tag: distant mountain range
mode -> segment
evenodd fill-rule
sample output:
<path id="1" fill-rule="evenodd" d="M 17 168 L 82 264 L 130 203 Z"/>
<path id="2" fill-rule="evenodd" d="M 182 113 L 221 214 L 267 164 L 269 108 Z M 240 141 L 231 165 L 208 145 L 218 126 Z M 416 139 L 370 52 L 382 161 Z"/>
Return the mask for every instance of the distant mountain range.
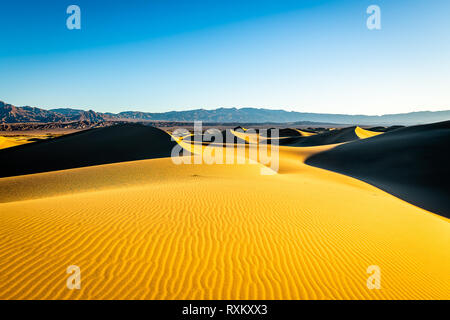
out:
<path id="1" fill-rule="evenodd" d="M 437 122 L 446 120 L 450 120 L 450 110 L 433 112 L 425 111 L 397 114 L 390 114 L 379 116 L 334 114 L 309 113 L 280 110 L 276 110 L 257 108 L 220 108 L 213 110 L 198 109 L 186 111 L 175 111 L 160 113 L 152 113 L 133 111 L 128 111 L 117 113 L 102 113 L 91 110 L 86 111 L 77 109 L 63 108 L 47 110 L 29 106 L 19 107 L 0 101 L 0 123 L 31 123 L 63 122 L 84 121 L 95 123 L 105 121 L 162 121 L 185 122 L 198 121 L 222 123 L 269 123 L 307 122 L 358 125 L 408 125 Z"/>

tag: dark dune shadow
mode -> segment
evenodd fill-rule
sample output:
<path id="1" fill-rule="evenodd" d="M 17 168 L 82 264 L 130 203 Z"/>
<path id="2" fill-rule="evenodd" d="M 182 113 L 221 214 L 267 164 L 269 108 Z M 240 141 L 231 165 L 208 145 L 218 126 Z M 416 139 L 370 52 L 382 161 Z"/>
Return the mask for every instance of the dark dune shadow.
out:
<path id="1" fill-rule="evenodd" d="M 302 135 L 297 130 L 289 128 L 282 128 L 278 129 L 278 136 L 281 137 L 301 137 Z M 263 137 L 272 137 L 272 134 L 273 130 L 276 130 L 276 128 L 270 128 L 266 130 L 260 130 L 259 134 Z"/>
<path id="2" fill-rule="evenodd" d="M 337 172 L 362 180 L 417 206 L 448 218 L 450 217 L 450 121 L 402 128 L 373 137 L 344 144 L 327 151 L 314 155 L 306 160 L 306 164 Z"/>
<path id="3" fill-rule="evenodd" d="M 59 170 L 111 163 L 155 158 L 170 157 L 172 149 L 176 144 L 166 132 L 153 127 L 136 124 L 124 124 L 109 127 L 92 129 L 48 140 L 44 140 L 11 148 L 0 150 L 0 177 L 12 176 Z"/>
<path id="4" fill-rule="evenodd" d="M 396 125 L 397 126 L 384 127 L 380 126 L 368 128 L 368 130 L 378 132 L 387 132 L 395 130 L 402 128 L 404 128 L 404 126 Z"/>
<path id="5" fill-rule="evenodd" d="M 298 147 L 303 147 L 324 145 L 331 144 L 346 142 L 355 140 L 359 139 L 355 132 L 355 127 L 347 127 L 349 128 L 338 129 L 311 136 L 302 137 L 297 137 L 285 139 L 280 139 L 280 145 Z"/>
<path id="6" fill-rule="evenodd" d="M 300 132 L 296 131 L 295 129 L 287 128 L 285 129 L 279 129 L 279 137 L 298 137 L 302 136 Z"/>

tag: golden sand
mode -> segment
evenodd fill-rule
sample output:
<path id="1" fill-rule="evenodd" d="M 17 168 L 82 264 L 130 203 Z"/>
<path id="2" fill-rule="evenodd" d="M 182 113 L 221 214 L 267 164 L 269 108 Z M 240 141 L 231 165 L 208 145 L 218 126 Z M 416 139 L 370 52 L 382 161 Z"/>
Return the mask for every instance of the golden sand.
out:
<path id="1" fill-rule="evenodd" d="M 0 136 L 0 149 L 3 149 L 20 145 L 27 143 L 29 143 L 28 139 L 23 137 L 6 137 Z"/>
<path id="2" fill-rule="evenodd" d="M 308 166 L 303 163 L 308 156 L 334 146 L 300 148 L 280 147 L 280 169 L 277 175 L 260 175 L 261 164 L 207 165 L 175 165 L 170 158 L 136 161 L 0 179 L 0 244 L 0 299 L 450 299 L 450 225 L 448 220 L 407 203 L 361 181 L 339 174 Z M 66 289 L 66 267 L 77 264 L 81 270 L 81 290 Z M 368 290 L 366 268 L 377 264 L 381 269 L 381 290 Z"/>
<path id="3" fill-rule="evenodd" d="M 369 138 L 383 133 L 384 132 L 377 132 L 364 129 L 358 126 L 355 129 L 355 134 L 361 139 Z"/>
<path id="4" fill-rule="evenodd" d="M 312 136 L 317 134 L 315 133 L 309 132 L 298 129 L 294 129 L 297 131 L 303 136 Z"/>
<path id="5" fill-rule="evenodd" d="M 36 138 L 37 139 L 48 139 L 59 135 L 18 135 L 16 136 L 0 136 L 0 149 L 3 149 L 12 147 L 25 144 L 34 142 Z"/>

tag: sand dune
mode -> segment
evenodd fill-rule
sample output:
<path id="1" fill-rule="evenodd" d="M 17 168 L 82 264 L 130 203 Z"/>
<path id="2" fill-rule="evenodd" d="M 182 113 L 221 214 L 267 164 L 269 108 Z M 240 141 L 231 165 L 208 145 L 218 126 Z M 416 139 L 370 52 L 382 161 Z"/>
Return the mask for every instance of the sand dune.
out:
<path id="1" fill-rule="evenodd" d="M 272 130 L 277 129 L 278 131 L 278 136 L 281 137 L 298 137 L 302 136 L 302 134 L 300 130 L 291 128 L 276 128 L 270 127 L 272 128 L 262 129 L 256 129 L 258 134 L 259 133 L 261 137 L 270 137 Z"/>
<path id="2" fill-rule="evenodd" d="M 25 144 L 32 142 L 34 142 L 36 138 L 20 137 L 6 137 L 0 136 L 0 149 L 4 149 L 13 147 Z"/>
<path id="3" fill-rule="evenodd" d="M 170 158 L 153 159 L 102 165 L 0 179 L 0 193 L 4 203 L 0 203 L 0 299 L 331 299 L 449 299 L 450 224 L 448 220 L 416 207 L 368 184 L 350 177 L 304 164 L 304 160 L 318 153 L 323 154 L 337 145 L 324 145 L 315 147 L 280 147 L 280 169 L 277 175 L 265 176 L 260 174 L 261 164 L 209 165 L 175 165 Z M 82 279 L 81 290 L 68 290 L 65 285 L 68 276 L 64 271 L 71 264 L 80 266 Z M 382 290 L 369 290 L 366 285 L 368 265 L 379 265 L 382 272 Z M 382 138 L 386 134 L 360 141 L 367 142 Z"/>
<path id="4" fill-rule="evenodd" d="M 248 144 L 249 143 L 262 143 L 271 144 L 271 139 L 277 139 L 275 140 L 290 138 L 289 136 L 282 136 L 281 134 L 277 137 L 273 138 L 269 136 L 269 138 L 266 134 L 262 134 L 259 132 L 251 132 L 251 133 L 247 131 L 246 132 L 242 132 L 231 130 L 231 133 L 238 138 L 238 141 L 244 141 Z M 269 134 L 270 136 L 270 131 Z"/>
<path id="5" fill-rule="evenodd" d="M 450 143 L 450 121 L 440 123 L 408 127 L 388 132 L 371 138 L 340 145 L 333 149 L 313 156 L 305 163 L 318 167 L 342 173 L 362 180 L 374 185 L 413 204 L 446 217 L 450 217 L 450 200 L 449 196 L 450 184 L 450 169 L 449 165 L 450 151 L 448 147 Z"/>
<path id="6" fill-rule="evenodd" d="M 92 129 L 49 140 L 41 141 L 14 148 L 0 150 L 0 177 L 5 177 L 81 167 L 117 162 L 165 157 L 169 157 L 172 149 L 175 144 L 167 133 L 156 128 L 135 124 L 126 124 L 111 127 Z"/>
<path id="7" fill-rule="evenodd" d="M 231 134 L 235 136 L 237 139 L 237 141 L 245 141 L 245 143 L 259 143 L 257 142 L 261 140 L 259 139 L 268 139 L 264 137 L 262 137 L 257 133 L 250 133 L 232 130 L 230 130 Z"/>
<path id="8" fill-rule="evenodd" d="M 302 135 L 300 136 L 306 136 L 306 137 L 315 135 L 318 133 L 306 131 L 305 130 L 295 129 L 297 131 Z"/>
<path id="9" fill-rule="evenodd" d="M 0 149 L 10 148 L 11 147 L 23 144 L 23 143 L 18 142 L 16 139 L 9 138 L 0 136 Z"/>
<path id="10" fill-rule="evenodd" d="M 395 130 L 402 128 L 404 128 L 404 126 L 398 125 L 393 125 L 395 126 L 384 127 L 380 126 L 374 127 L 369 128 L 368 130 L 378 132 L 387 132 Z"/>
<path id="11" fill-rule="evenodd" d="M 223 130 L 222 133 L 223 142 L 230 141 L 231 141 L 231 137 L 232 137 L 235 144 L 248 144 L 249 142 L 249 140 L 245 138 L 241 135 L 236 135 L 236 133 L 237 131 L 230 129 L 225 129 L 227 130 Z M 248 137 L 249 133 L 245 133 L 245 137 Z"/>
<path id="12" fill-rule="evenodd" d="M 36 134 L 28 133 L 24 135 L 12 135 L 0 136 L 0 149 L 4 149 L 19 146 L 30 143 L 34 142 L 43 141 L 48 139 L 52 139 L 59 135 L 55 134 L 51 134 L 51 133 L 43 135 L 44 134 Z"/>
<path id="13" fill-rule="evenodd" d="M 208 136 L 207 137 L 206 130 L 200 133 L 192 133 L 187 135 L 182 138 L 188 142 L 193 142 L 202 143 L 206 145 L 210 144 L 212 142 L 218 143 L 218 141 L 215 141 L 215 136 L 220 134 L 223 143 L 226 143 L 227 139 L 230 143 L 239 144 L 248 144 L 249 140 L 248 139 L 249 134 L 245 133 L 244 128 L 234 128 L 241 131 L 235 131 L 234 129 L 230 129 L 220 130 L 216 128 L 212 128 L 210 132 L 214 132 L 214 137 Z M 240 135 L 235 135 L 236 132 L 240 133 Z"/>
<path id="14" fill-rule="evenodd" d="M 317 146 L 322 145 L 326 145 L 340 143 L 351 141 L 360 139 L 355 132 L 356 127 L 347 127 L 349 128 L 338 129 L 327 132 L 314 135 L 288 139 L 281 141 L 280 140 L 280 144 L 289 146 L 300 147 Z"/>
<path id="15" fill-rule="evenodd" d="M 367 130 L 362 128 L 358 126 L 355 129 L 355 133 L 360 139 L 364 139 L 379 135 L 380 134 L 382 134 L 382 132 L 379 132 Z"/>
<path id="16" fill-rule="evenodd" d="M 281 128 L 283 129 L 279 129 L 279 137 L 291 137 L 302 136 L 302 134 L 299 130 L 295 129 L 287 128 Z"/>

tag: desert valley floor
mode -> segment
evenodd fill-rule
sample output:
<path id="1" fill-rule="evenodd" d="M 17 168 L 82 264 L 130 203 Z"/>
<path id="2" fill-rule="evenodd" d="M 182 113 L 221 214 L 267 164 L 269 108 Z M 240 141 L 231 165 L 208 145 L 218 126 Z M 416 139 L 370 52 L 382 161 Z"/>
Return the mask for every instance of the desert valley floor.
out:
<path id="1" fill-rule="evenodd" d="M 169 153 L 177 142 L 194 154 L 205 145 L 186 142 L 182 138 L 172 139 L 170 134 L 155 128 L 136 125 L 126 125 L 89 130 L 56 138 L 23 144 L 2 138 L 0 178 L 0 299 L 450 299 L 450 237 L 448 183 L 448 153 L 450 122 L 379 132 L 353 127 L 322 133 L 300 131 L 279 142 L 279 170 L 271 175 L 260 174 L 265 166 L 257 161 L 240 164 L 174 164 Z M 81 268 L 81 290 L 68 290 L 66 268 L 75 264 Z M 372 265 L 380 266 L 381 273 L 381 290 L 368 290 L 366 269 Z M 253 136 L 231 130 L 244 143 Z M 424 176 L 439 180 L 429 182 Z"/>

